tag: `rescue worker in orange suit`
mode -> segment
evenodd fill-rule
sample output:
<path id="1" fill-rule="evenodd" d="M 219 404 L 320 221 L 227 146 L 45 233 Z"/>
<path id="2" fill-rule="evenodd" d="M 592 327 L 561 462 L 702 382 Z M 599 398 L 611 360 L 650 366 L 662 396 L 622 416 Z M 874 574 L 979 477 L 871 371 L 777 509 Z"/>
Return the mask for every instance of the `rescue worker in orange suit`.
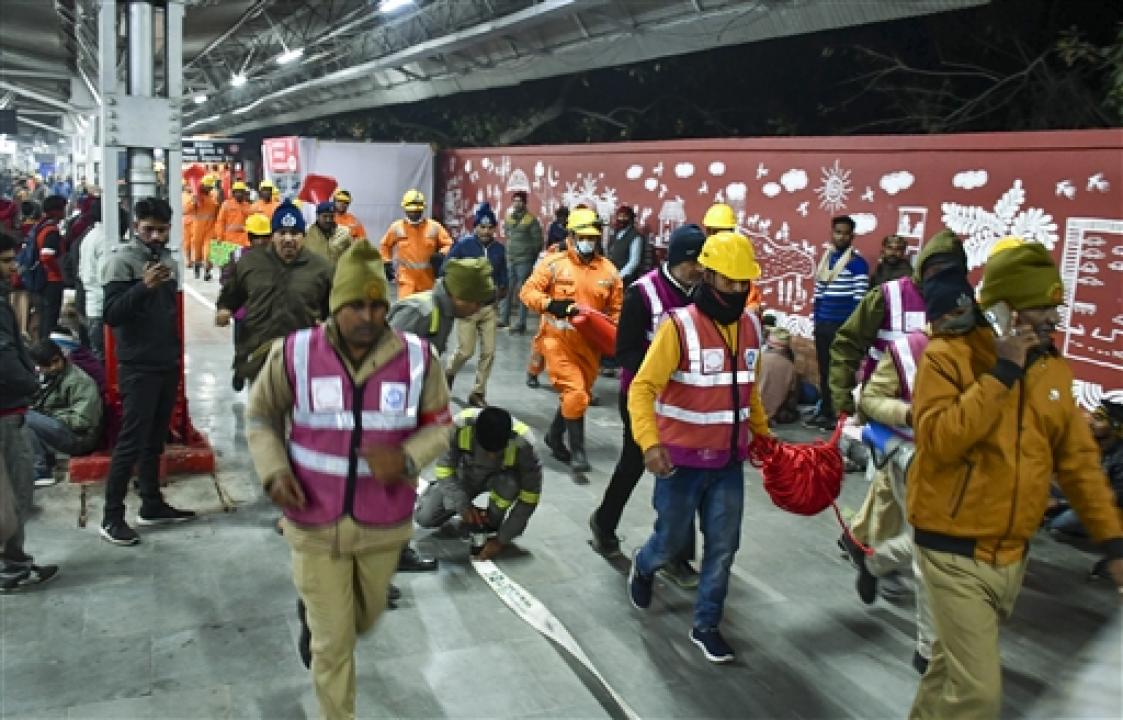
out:
<path id="1" fill-rule="evenodd" d="M 263 180 L 258 187 L 258 199 L 251 206 L 250 214 L 260 214 L 264 215 L 268 218 L 272 218 L 274 213 L 281 203 L 278 195 L 276 186 L 270 180 Z"/>
<path id="2" fill-rule="evenodd" d="M 232 187 L 232 197 L 224 201 L 219 210 L 216 225 L 217 232 L 220 240 L 246 248 L 250 243 L 245 227 L 245 220 L 252 214 L 252 208 L 248 200 L 248 188 L 243 181 L 235 181 Z"/>
<path id="3" fill-rule="evenodd" d="M 381 254 L 387 265 L 388 277 L 393 272 L 389 260 L 397 250 L 396 275 L 398 286 L 398 300 L 402 299 L 414 293 L 431 289 L 435 284 L 434 255 L 447 253 L 452 243 L 451 237 L 439 222 L 424 217 L 425 197 L 419 190 L 411 189 L 404 194 L 401 203 L 406 217 L 392 223 L 381 240 L 380 246 Z"/>
<path id="4" fill-rule="evenodd" d="M 215 176 L 207 175 L 200 182 L 192 206 L 193 210 L 192 233 L 190 247 L 190 260 L 193 264 L 195 279 L 199 278 L 201 268 L 205 265 L 205 280 L 210 280 L 212 268 L 208 255 L 209 242 L 217 237 L 216 224 L 219 210 L 219 206 L 213 192 L 215 183 Z"/>
<path id="5" fill-rule="evenodd" d="M 195 208 L 195 197 L 186 181 L 184 181 L 181 197 L 182 209 L 182 226 L 183 230 L 182 245 L 188 268 L 194 266 L 195 259 L 192 254 L 193 227 Z"/>
<path id="6" fill-rule="evenodd" d="M 615 266 L 598 253 L 602 231 L 595 210 L 577 208 L 570 214 L 567 228 L 571 234 L 570 247 L 566 254 L 539 264 L 523 286 L 519 298 L 526 306 L 542 314 L 543 333 L 542 347 L 551 381 L 561 396 L 560 407 L 544 440 L 556 459 L 571 463 L 571 469 L 577 473 L 590 470 L 585 451 L 584 432 L 584 414 L 590 402 L 590 394 L 598 372 L 601 356 L 574 328 L 570 321 L 580 307 L 601 311 L 617 322 L 622 305 L 623 287 Z M 563 431 L 568 433 L 570 448 L 565 445 Z"/>
<path id="7" fill-rule="evenodd" d="M 349 207 L 352 202 L 352 196 L 349 191 L 341 189 L 334 192 L 333 197 L 335 208 L 335 220 L 338 225 L 348 229 L 353 240 L 367 239 L 367 234 L 363 225 L 357 217 L 349 212 Z"/>
<path id="8" fill-rule="evenodd" d="M 732 207 L 723 203 L 716 203 L 709 208 L 703 217 L 703 224 L 707 237 L 711 236 L 719 232 L 737 232 L 737 219 L 736 214 Z M 758 284 L 752 284 L 746 304 L 746 308 L 760 317 L 762 310 L 762 292 Z"/>

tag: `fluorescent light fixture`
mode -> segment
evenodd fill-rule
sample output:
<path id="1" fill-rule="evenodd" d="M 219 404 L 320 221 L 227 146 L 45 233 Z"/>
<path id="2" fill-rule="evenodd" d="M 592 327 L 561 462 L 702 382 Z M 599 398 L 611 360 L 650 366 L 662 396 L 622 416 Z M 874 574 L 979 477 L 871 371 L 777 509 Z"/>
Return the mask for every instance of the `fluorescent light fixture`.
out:
<path id="1" fill-rule="evenodd" d="M 239 73 L 233 75 L 231 79 L 231 85 L 235 87 L 240 87 L 245 85 L 247 81 L 247 77 L 243 73 L 239 72 Z"/>
<path id="2" fill-rule="evenodd" d="M 275 58 L 275 62 L 279 65 L 285 65 L 301 58 L 304 53 L 304 47 L 290 49 Z"/>
<path id="3" fill-rule="evenodd" d="M 205 94 L 199 93 L 201 94 L 196 94 L 193 98 L 193 102 L 197 105 L 203 104 L 208 101 L 208 96 Z"/>
<path id="4" fill-rule="evenodd" d="M 380 0 L 378 7 L 379 11 L 383 13 L 391 13 L 404 7 L 413 4 L 413 0 Z"/>

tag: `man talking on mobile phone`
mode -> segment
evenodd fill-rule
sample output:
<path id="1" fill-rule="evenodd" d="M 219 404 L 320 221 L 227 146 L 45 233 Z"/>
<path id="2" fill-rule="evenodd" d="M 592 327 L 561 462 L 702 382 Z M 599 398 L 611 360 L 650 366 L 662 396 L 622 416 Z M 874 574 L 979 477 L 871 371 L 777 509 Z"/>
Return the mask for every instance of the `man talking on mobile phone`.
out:
<path id="1" fill-rule="evenodd" d="M 1011 615 L 1024 576 L 1029 542 L 1040 524 L 1054 475 L 1094 539 L 1103 544 L 1111 577 L 1123 588 L 1123 531 L 1111 489 L 1100 465 L 1097 445 L 1072 396 L 1072 372 L 1052 342 L 1064 293 L 1060 275 L 1046 247 L 1024 242 L 992 255 L 985 268 L 979 304 L 987 316 L 1000 317 L 995 308 L 1009 307 L 1011 320 L 1001 335 L 976 317 L 969 332 L 934 336 L 918 365 L 913 412 L 917 451 L 907 477 L 907 506 L 915 534 L 919 563 L 937 629 L 932 658 L 909 715 L 913 718 L 999 718 L 1002 703 L 998 624 Z"/>

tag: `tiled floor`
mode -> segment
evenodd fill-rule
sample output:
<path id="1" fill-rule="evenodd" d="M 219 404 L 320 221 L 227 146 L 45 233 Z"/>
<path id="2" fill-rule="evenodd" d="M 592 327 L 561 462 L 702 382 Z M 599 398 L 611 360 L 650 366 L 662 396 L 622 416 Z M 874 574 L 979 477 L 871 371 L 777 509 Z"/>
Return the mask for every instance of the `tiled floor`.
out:
<path id="1" fill-rule="evenodd" d="M 38 590 L 0 599 L 0 718 L 315 718 L 315 698 L 295 652 L 296 624 L 287 546 L 271 529 L 277 513 L 260 496 L 246 451 L 241 414 L 246 397 L 229 389 L 229 331 L 212 327 L 209 310 L 194 296 L 188 296 L 189 388 L 193 420 L 217 447 L 221 482 L 239 503 L 236 513 L 223 513 L 208 478 L 178 479 L 167 491 L 172 502 L 203 513 L 196 524 L 143 533 L 141 546 L 116 548 L 98 540 L 95 527 L 76 529 L 78 490 L 65 484 L 36 492 L 40 510 L 29 526 L 29 547 L 41 561 L 61 564 L 60 579 Z M 731 667 L 707 665 L 688 639 L 692 597 L 659 581 L 655 603 L 645 614 L 631 609 L 623 592 L 627 561 L 607 562 L 588 548 L 586 518 L 601 495 L 620 443 L 614 381 L 601 380 L 596 391 L 603 401 L 589 413 L 591 485 L 578 486 L 549 458 L 543 500 L 515 554 L 497 561 L 502 569 L 547 605 L 576 638 L 603 676 L 641 717 L 898 718 L 906 715 L 918 678 L 909 663 L 912 652 L 911 609 L 880 601 L 868 609 L 853 590 L 854 572 L 835 550 L 838 527 L 829 512 L 809 520 L 773 508 L 750 470 L 743 538 L 730 588 L 724 631 L 740 655 Z M 606 717 L 612 708 L 587 674 L 502 604 L 468 564 L 466 543 L 426 532 L 417 533 L 420 545 L 443 559 L 439 573 L 397 576 L 406 597 L 358 647 L 359 713 L 365 717 Z M 1015 616 L 1003 631 L 1005 717 L 1120 717 L 1122 703 L 1118 596 L 1112 587 L 1083 580 L 1094 556 L 1041 535 L 1034 542 L 1033 556 Z M 529 339 L 502 335 L 488 399 L 542 430 L 556 407 L 553 391 L 526 389 L 523 373 Z M 651 527 L 650 480 L 643 480 L 621 527 L 628 548 L 643 542 Z M 862 475 L 849 475 L 840 502 L 845 510 L 857 507 L 866 488 Z M 205 297 L 214 298 L 217 286 L 190 282 Z M 810 433 L 793 427 L 781 433 L 805 441 Z M 100 518 L 100 499 L 94 498 L 90 517 Z M 469 365 L 457 386 L 465 389 Z"/>

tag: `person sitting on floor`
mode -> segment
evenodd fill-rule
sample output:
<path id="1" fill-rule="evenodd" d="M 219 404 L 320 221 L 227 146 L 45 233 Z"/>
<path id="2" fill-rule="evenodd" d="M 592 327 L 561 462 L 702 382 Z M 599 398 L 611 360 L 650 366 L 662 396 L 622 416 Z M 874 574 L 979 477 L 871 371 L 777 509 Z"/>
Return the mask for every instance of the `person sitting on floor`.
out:
<path id="1" fill-rule="evenodd" d="M 1115 493 L 1117 505 L 1123 509 L 1123 403 L 1104 399 L 1093 414 L 1090 423 L 1091 430 L 1099 445 L 1102 453 L 1102 466 Z M 1052 531 L 1078 537 L 1088 537 L 1087 532 L 1074 510 L 1068 507 L 1066 502 L 1065 508 L 1049 520 L 1046 525 Z"/>
<path id="2" fill-rule="evenodd" d="M 100 392 L 95 381 L 67 358 L 57 344 L 50 340 L 41 340 L 31 348 L 30 354 L 43 378 L 42 388 L 26 416 L 26 425 L 30 430 L 35 462 L 36 486 L 49 486 L 57 482 L 53 473 L 57 453 L 75 456 L 91 452 L 99 440 L 103 408 Z"/>
<path id="3" fill-rule="evenodd" d="M 48 338 L 57 345 L 71 363 L 79 368 L 94 380 L 102 397 L 104 398 L 106 387 L 106 375 L 104 363 L 91 349 L 81 344 L 75 336 L 73 330 L 60 326 L 56 326 Z"/>

